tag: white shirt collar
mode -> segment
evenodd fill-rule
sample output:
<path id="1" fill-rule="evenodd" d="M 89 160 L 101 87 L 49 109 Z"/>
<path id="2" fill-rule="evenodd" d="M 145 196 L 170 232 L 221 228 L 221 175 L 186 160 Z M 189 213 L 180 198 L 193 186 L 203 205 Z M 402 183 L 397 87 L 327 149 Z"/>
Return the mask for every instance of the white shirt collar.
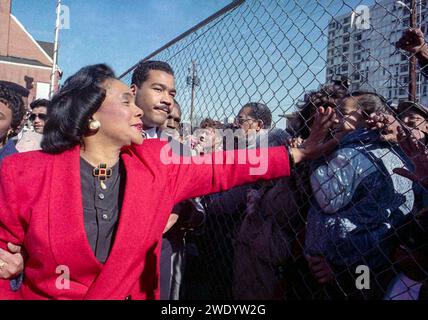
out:
<path id="1" fill-rule="evenodd" d="M 158 129 L 157 127 L 153 127 L 155 128 L 151 128 L 146 130 L 145 131 L 147 135 L 147 139 L 153 139 L 158 138 Z"/>

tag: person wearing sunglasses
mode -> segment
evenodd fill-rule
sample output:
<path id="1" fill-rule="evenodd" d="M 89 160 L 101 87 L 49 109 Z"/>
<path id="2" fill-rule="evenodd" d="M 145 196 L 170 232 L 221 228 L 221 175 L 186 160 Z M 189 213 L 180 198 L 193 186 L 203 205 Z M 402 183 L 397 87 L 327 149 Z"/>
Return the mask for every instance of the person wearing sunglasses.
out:
<path id="1" fill-rule="evenodd" d="M 49 103 L 49 101 L 45 99 L 37 99 L 30 104 L 31 112 L 31 114 L 29 118 L 34 128 L 34 131 L 38 133 L 43 134 L 45 123 L 47 119 L 47 107 Z"/>
<path id="2" fill-rule="evenodd" d="M 26 131 L 27 126 L 23 128 L 22 133 L 18 136 L 18 140 L 16 144 L 16 149 L 20 152 L 25 152 L 39 150 L 41 149 L 42 136 L 47 118 L 47 107 L 49 103 L 49 100 L 43 99 L 37 99 L 30 104 L 31 111 L 26 119 L 24 119 L 24 122 L 30 121 L 31 127 Z M 32 126 L 34 130 L 30 130 Z"/>

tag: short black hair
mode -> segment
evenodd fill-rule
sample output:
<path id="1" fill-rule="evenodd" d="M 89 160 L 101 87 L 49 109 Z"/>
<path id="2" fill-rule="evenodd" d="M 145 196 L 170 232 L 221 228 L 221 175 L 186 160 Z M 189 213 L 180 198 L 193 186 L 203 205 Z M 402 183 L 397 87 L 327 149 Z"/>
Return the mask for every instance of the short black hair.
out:
<path id="1" fill-rule="evenodd" d="M 133 84 L 139 87 L 147 80 L 149 75 L 149 71 L 154 70 L 162 71 L 174 76 L 174 74 L 173 70 L 169 64 L 162 61 L 149 60 L 145 61 L 140 61 L 134 70 L 132 76 L 131 84 Z"/>
<path id="2" fill-rule="evenodd" d="M 50 102 L 49 100 L 45 99 L 35 99 L 30 105 L 30 107 L 32 110 L 39 107 L 45 107 L 47 108 Z"/>
<path id="3" fill-rule="evenodd" d="M 12 113 L 11 129 L 13 130 L 12 135 L 16 135 L 17 131 L 20 126 L 25 114 L 25 108 L 23 100 L 21 95 L 14 90 L 12 90 L 8 87 L 7 87 L 0 83 L 0 101 L 6 105 L 11 109 Z"/>
<path id="4" fill-rule="evenodd" d="M 319 107 L 331 107 L 336 110 L 340 100 L 347 96 L 348 90 L 343 85 L 332 82 L 323 85 L 317 90 L 312 90 L 305 93 L 302 100 L 298 101 L 297 106 L 297 111 L 292 113 L 290 118 L 287 121 L 287 129 L 291 131 L 294 135 L 302 137 L 304 139 L 308 138 L 310 134 L 310 128 L 315 118 L 315 116 Z"/>
<path id="5" fill-rule="evenodd" d="M 55 94 L 50 103 L 48 110 L 48 116 L 49 120 L 45 126 L 43 139 L 41 145 L 43 151 L 49 153 L 56 154 L 67 150 L 77 145 L 81 144 L 82 138 L 89 132 L 88 123 L 93 114 L 99 109 L 106 96 L 106 90 L 103 85 L 108 79 L 116 79 L 115 75 L 112 69 L 105 64 L 89 65 L 83 68 L 66 80 L 61 89 Z"/>
<path id="6" fill-rule="evenodd" d="M 0 80 L 0 85 L 1 85 L 13 91 L 19 95 L 23 97 L 28 97 L 30 92 L 29 90 L 16 83 L 2 80 Z"/>
<path id="7" fill-rule="evenodd" d="M 428 120 L 428 110 L 426 107 L 419 103 L 411 101 L 403 101 L 398 104 L 397 109 L 398 117 L 401 118 L 408 112 L 414 112 L 418 114 L 424 118 L 426 120 Z"/>
<path id="8" fill-rule="evenodd" d="M 251 102 L 246 104 L 241 108 L 240 113 L 244 108 L 248 108 L 251 110 L 249 114 L 252 117 L 257 120 L 262 120 L 264 125 L 264 129 L 269 129 L 271 126 L 272 118 L 272 114 L 270 110 L 265 104 L 256 102 Z"/>
<path id="9" fill-rule="evenodd" d="M 362 109 L 364 118 L 368 118 L 370 114 L 380 112 L 389 114 L 393 114 L 392 110 L 387 103 L 385 98 L 379 94 L 375 92 L 365 91 L 355 91 L 348 94 L 345 98 L 358 98 L 357 105 Z"/>

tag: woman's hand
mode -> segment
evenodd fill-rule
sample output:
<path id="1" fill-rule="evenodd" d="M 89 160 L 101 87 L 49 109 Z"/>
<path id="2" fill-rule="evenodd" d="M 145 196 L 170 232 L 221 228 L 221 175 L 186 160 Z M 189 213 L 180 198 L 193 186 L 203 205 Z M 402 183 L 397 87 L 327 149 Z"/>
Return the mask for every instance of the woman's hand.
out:
<path id="1" fill-rule="evenodd" d="M 8 248 L 10 252 L 7 251 L 0 248 L 0 279 L 10 279 L 16 277 L 23 272 L 24 268 L 24 259 L 21 253 L 21 247 L 11 244 L 13 243 L 8 243 Z"/>
<path id="2" fill-rule="evenodd" d="M 409 128 L 403 127 L 398 128 L 398 138 L 400 146 L 405 153 L 410 159 L 414 165 L 415 169 L 413 173 L 403 168 L 395 168 L 393 171 L 398 174 L 407 178 L 413 181 L 421 184 L 425 187 L 428 187 L 428 151 L 425 145 L 419 141 L 419 139 L 413 134 Z"/>
<path id="3" fill-rule="evenodd" d="M 311 132 L 308 138 L 303 142 L 299 148 L 291 147 L 290 149 L 295 163 L 298 163 L 302 161 L 315 159 L 321 156 L 321 155 L 331 153 L 340 141 L 336 138 L 326 141 L 326 138 L 329 133 L 332 126 L 337 123 L 335 111 L 330 107 L 326 108 L 320 107 L 311 127 Z"/>

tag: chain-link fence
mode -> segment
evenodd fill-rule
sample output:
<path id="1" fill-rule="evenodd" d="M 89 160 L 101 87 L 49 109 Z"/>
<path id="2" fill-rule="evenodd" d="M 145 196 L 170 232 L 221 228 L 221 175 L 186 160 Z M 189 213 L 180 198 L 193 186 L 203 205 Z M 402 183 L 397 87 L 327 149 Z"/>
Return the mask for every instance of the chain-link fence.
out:
<path id="1" fill-rule="evenodd" d="M 415 90 L 417 99 L 422 105 L 428 102 L 428 81 L 408 63 L 418 54 L 396 48 L 396 43 L 408 27 L 419 27 L 424 33 L 428 24 L 426 1 L 324 1 L 238 0 L 144 59 L 167 61 L 174 69 L 179 102 L 183 111 L 182 119 L 196 127 L 206 118 L 217 120 L 225 126 L 234 122 L 241 108 L 249 102 L 264 103 L 272 112 L 272 133 L 284 132 L 289 143 L 298 145 L 308 137 L 313 116 L 319 106 L 331 106 L 336 109 L 339 120 L 336 138 L 340 137 L 340 145 L 332 153 L 312 162 L 297 166 L 291 177 L 236 189 L 202 199 L 208 217 L 202 229 L 187 233 L 187 262 L 182 299 L 414 299 L 426 297 L 427 268 L 426 199 L 424 186 L 392 171 L 405 166 L 411 169 L 415 165 L 386 130 L 368 130 L 368 113 L 377 111 L 388 114 L 401 124 L 411 126 L 422 142 L 428 137 L 425 123 L 428 113 L 420 104 L 402 104 Z M 131 83 L 133 67 L 121 76 L 125 82 Z"/>

